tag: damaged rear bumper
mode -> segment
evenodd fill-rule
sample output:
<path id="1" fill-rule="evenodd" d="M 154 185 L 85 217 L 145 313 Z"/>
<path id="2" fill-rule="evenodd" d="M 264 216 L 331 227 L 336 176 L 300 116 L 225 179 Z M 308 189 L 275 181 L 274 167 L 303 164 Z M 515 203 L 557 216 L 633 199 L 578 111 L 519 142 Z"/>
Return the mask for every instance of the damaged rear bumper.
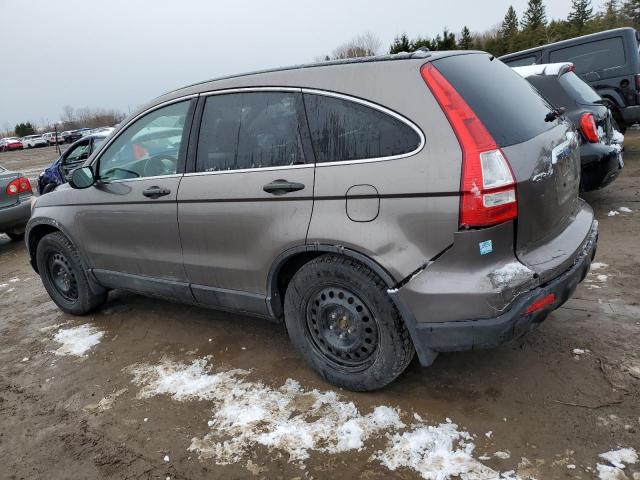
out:
<path id="1" fill-rule="evenodd" d="M 433 362 L 439 352 L 458 351 L 495 347 L 518 338 L 540 325 L 551 312 L 558 308 L 570 298 L 577 286 L 586 276 L 596 252 L 598 234 L 597 229 L 597 222 L 594 222 L 580 251 L 575 257 L 572 266 L 559 275 L 544 284 L 519 293 L 514 301 L 495 317 L 438 322 L 416 322 L 413 313 L 409 311 L 401 297 L 396 299 L 407 320 L 412 338 L 422 365 L 427 366 Z"/>

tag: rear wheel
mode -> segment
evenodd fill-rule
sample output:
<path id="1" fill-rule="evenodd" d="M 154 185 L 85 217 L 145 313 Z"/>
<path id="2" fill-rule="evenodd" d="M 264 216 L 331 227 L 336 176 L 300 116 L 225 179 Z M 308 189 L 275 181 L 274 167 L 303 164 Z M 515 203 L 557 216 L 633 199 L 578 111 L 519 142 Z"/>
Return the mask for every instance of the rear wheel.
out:
<path id="1" fill-rule="evenodd" d="M 324 255 L 304 265 L 292 278 L 285 295 L 285 322 L 293 344 L 313 369 L 329 383 L 355 391 L 368 391 L 384 387 L 402 373 L 413 357 L 414 349 L 405 325 L 382 280 L 366 266 L 354 260 L 334 255 Z"/>
<path id="2" fill-rule="evenodd" d="M 627 129 L 627 125 L 624 122 L 621 114 L 619 110 L 615 109 L 616 110 L 612 110 L 613 121 L 612 123 L 614 128 L 620 132 L 620 133 L 625 134 Z"/>
<path id="3" fill-rule="evenodd" d="M 56 185 L 53 183 L 49 183 L 42 189 L 44 190 L 40 193 L 44 194 L 49 193 L 55 189 L 57 185 Z"/>
<path id="4" fill-rule="evenodd" d="M 106 289 L 97 285 L 88 278 L 85 267 L 75 246 L 61 232 L 55 232 L 47 235 L 41 239 L 37 247 L 36 258 L 39 273 L 45 288 L 54 302 L 65 312 L 76 315 L 83 315 L 89 313 L 106 301 L 107 293 Z"/>

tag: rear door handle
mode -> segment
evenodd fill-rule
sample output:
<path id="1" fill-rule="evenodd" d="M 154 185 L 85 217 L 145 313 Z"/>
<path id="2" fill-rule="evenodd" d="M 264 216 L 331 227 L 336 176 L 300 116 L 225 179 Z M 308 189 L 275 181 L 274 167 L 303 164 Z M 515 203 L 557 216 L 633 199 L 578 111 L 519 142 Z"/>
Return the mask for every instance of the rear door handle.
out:
<path id="1" fill-rule="evenodd" d="M 154 199 L 164 196 L 168 195 L 172 192 L 169 189 L 156 186 L 153 186 L 146 189 L 141 193 L 146 197 Z"/>
<path id="2" fill-rule="evenodd" d="M 278 179 L 268 184 L 264 185 L 263 190 L 268 193 L 275 195 L 281 195 L 292 192 L 301 190 L 305 188 L 304 184 L 295 182 L 291 182 L 282 179 Z"/>

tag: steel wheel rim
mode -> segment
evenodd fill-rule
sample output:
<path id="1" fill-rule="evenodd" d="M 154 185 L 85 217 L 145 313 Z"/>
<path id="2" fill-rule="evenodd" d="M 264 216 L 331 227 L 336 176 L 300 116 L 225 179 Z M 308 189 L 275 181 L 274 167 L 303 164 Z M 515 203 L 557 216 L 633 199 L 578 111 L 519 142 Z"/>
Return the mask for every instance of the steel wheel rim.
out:
<path id="1" fill-rule="evenodd" d="M 378 348 L 379 332 L 377 321 L 367 306 L 358 296 L 348 289 L 333 285 L 318 287 L 311 294 L 307 303 L 306 320 L 307 332 L 316 351 L 326 359 L 336 366 L 348 369 L 357 369 L 369 366 L 374 360 Z"/>
<path id="2" fill-rule="evenodd" d="M 70 264 L 64 255 L 58 252 L 50 254 L 47 264 L 48 268 L 47 274 L 54 288 L 65 300 L 72 302 L 78 300 L 78 284 L 77 279 Z"/>

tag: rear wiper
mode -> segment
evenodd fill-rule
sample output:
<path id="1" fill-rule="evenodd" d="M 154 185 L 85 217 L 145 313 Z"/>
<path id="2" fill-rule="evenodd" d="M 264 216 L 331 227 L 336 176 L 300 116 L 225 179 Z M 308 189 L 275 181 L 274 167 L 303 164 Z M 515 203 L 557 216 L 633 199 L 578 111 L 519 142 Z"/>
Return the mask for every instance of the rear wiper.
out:
<path id="1" fill-rule="evenodd" d="M 545 117 L 545 122 L 551 122 L 553 121 L 562 115 L 566 112 L 566 108 L 562 107 L 560 107 L 554 109 L 547 113 Z"/>

